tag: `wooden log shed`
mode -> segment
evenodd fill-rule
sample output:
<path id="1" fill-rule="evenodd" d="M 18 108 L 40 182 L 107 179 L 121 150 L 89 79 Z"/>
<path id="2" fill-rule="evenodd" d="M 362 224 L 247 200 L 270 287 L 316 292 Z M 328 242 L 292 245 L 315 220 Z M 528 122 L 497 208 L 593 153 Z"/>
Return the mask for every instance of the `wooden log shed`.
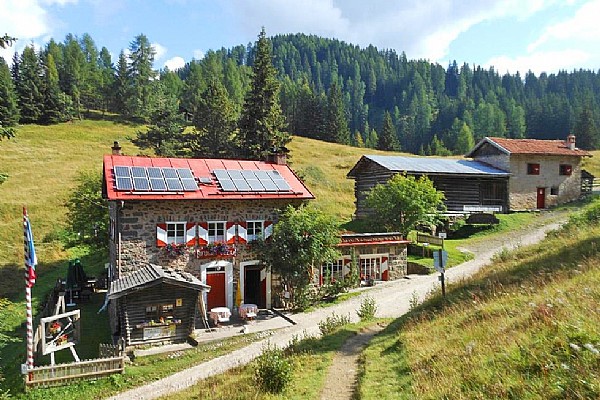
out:
<path id="1" fill-rule="evenodd" d="M 493 211 L 505 213 L 509 211 L 508 192 L 508 185 L 509 173 L 474 160 L 395 156 L 363 155 L 346 176 L 355 180 L 356 213 L 355 217 L 359 219 L 369 217 L 370 211 L 365 205 L 367 193 L 377 184 L 385 184 L 393 175 L 401 173 L 418 177 L 425 175 L 433 181 L 434 187 L 445 194 L 445 204 L 449 212 L 466 213 L 476 211 Z"/>
<path id="2" fill-rule="evenodd" d="M 114 336 L 123 338 L 127 347 L 132 346 L 162 342 L 185 342 L 195 327 L 195 319 L 199 300 L 202 299 L 201 292 L 210 290 L 210 286 L 204 284 L 192 274 L 148 263 L 140 269 L 112 282 L 108 296 L 110 303 L 109 311 L 117 318 L 110 318 L 117 325 L 112 327 Z"/>

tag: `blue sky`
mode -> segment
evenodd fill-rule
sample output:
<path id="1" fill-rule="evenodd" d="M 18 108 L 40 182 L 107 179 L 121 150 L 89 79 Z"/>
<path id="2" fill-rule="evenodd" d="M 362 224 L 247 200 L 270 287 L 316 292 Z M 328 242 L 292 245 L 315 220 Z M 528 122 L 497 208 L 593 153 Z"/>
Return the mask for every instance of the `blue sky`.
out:
<path id="1" fill-rule="evenodd" d="M 38 48 L 52 38 L 61 42 L 67 33 L 78 35 L 89 32 L 99 48 L 106 45 L 116 61 L 120 49 L 126 49 L 137 34 L 144 33 L 154 45 L 157 52 L 155 68 L 167 66 L 174 70 L 193 58 L 200 59 L 207 50 L 254 42 L 263 25 L 269 35 L 303 32 L 346 41 L 363 47 L 372 44 L 381 49 L 392 48 L 398 52 L 405 51 L 409 59 L 422 58 L 447 66 L 450 60 L 495 68 L 500 73 L 555 72 L 582 68 L 600 70 L 600 0 L 369 0 L 95 0 L 0 0 L 0 30 L 18 38 L 18 42 L 9 50 L 0 50 L 0 54 L 9 62 L 15 50 L 20 52 L 25 44 L 34 43 Z"/>

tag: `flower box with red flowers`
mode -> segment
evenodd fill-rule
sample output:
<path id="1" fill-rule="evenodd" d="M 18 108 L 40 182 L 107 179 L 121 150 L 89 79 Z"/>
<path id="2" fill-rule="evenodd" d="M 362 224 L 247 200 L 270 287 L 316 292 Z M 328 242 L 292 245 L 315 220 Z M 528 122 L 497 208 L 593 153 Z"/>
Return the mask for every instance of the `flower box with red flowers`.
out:
<path id="1" fill-rule="evenodd" d="M 236 249 L 234 245 L 229 245 L 223 242 L 214 242 L 202 247 L 200 247 L 196 250 L 196 254 L 197 258 L 214 258 L 223 257 L 225 258 L 230 257 L 234 257 L 236 254 Z"/>

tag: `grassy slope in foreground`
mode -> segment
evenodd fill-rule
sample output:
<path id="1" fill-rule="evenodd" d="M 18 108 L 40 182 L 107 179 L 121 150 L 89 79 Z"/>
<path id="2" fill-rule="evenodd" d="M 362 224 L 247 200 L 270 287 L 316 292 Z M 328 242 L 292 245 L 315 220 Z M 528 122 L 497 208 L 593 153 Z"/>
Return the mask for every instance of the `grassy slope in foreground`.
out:
<path id="1" fill-rule="evenodd" d="M 399 398 L 403 399 L 474 398 L 542 398 L 549 399 L 600 398 L 600 310 L 599 227 L 580 226 L 549 235 L 543 243 L 511 253 L 505 253 L 473 278 L 450 287 L 447 307 L 441 309 L 439 297 L 433 298 L 388 327 L 382 335 L 376 337 L 363 356 L 363 373 L 360 385 L 360 397 L 364 399 Z"/>

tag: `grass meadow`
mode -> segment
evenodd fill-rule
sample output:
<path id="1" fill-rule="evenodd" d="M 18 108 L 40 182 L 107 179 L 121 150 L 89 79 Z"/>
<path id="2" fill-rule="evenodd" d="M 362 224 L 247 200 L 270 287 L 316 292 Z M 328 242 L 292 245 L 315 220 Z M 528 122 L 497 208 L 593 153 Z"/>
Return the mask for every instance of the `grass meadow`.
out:
<path id="1" fill-rule="evenodd" d="M 600 275 L 595 267 L 600 259 L 596 254 L 600 228 L 590 227 L 556 235 L 538 248 L 500 255 L 494 266 L 471 281 L 453 284 L 449 289 L 450 304 L 442 309 L 438 298 L 434 296 L 407 316 L 391 323 L 364 353 L 360 386 L 360 398 L 479 398 L 488 391 L 499 398 L 539 398 L 538 393 L 550 394 L 550 398 L 579 398 L 574 393 L 597 393 L 598 363 L 584 346 L 589 342 L 598 349 L 600 345 L 596 327 L 600 325 L 598 308 Z M 129 140 L 139 127 L 111 122 L 86 120 L 51 126 L 28 125 L 20 127 L 15 138 L 0 142 L 0 171 L 9 177 L 0 187 L 0 312 L 0 366 L 6 380 L 0 383 L 0 399 L 7 388 L 18 398 L 75 399 L 106 396 L 154 380 L 241 346 L 246 342 L 232 342 L 216 348 L 201 346 L 189 353 L 139 359 L 121 376 L 54 389 L 38 390 L 23 394 L 19 366 L 25 358 L 21 211 L 24 204 L 28 207 L 38 253 L 38 282 L 34 288 L 34 309 L 39 307 L 56 280 L 65 277 L 69 258 L 80 257 L 88 275 L 99 275 L 107 259 L 105 252 L 79 247 L 65 249 L 61 240 L 65 226 L 65 201 L 74 188 L 79 171 L 100 170 L 103 154 L 108 154 L 114 140 L 120 141 L 125 154 L 139 154 Z M 284 397 L 259 394 L 253 389 L 252 366 L 241 368 L 203 382 L 172 398 L 224 398 L 233 399 L 318 398 L 321 382 L 335 352 L 361 325 L 352 325 L 322 339 L 312 339 L 301 345 L 293 355 L 294 378 Z M 354 182 L 346 178 L 347 173 L 363 154 L 386 154 L 380 151 L 355 148 L 296 137 L 290 144 L 292 167 L 316 196 L 315 206 L 346 224 L 354 212 Z M 466 234 L 465 238 L 446 241 L 452 266 L 469 257 L 460 250 L 467 245 L 481 246 L 504 232 L 540 222 L 537 213 L 500 215 L 501 225 Z M 82 358 L 93 357 L 98 343 L 107 341 L 109 332 L 95 327 L 106 326 L 106 316 L 100 315 L 93 322 L 81 320 L 86 342 L 80 350 Z M 600 176 L 600 163 L 588 161 L 587 170 Z M 99 299 L 95 299 L 87 306 L 92 315 Z"/>

